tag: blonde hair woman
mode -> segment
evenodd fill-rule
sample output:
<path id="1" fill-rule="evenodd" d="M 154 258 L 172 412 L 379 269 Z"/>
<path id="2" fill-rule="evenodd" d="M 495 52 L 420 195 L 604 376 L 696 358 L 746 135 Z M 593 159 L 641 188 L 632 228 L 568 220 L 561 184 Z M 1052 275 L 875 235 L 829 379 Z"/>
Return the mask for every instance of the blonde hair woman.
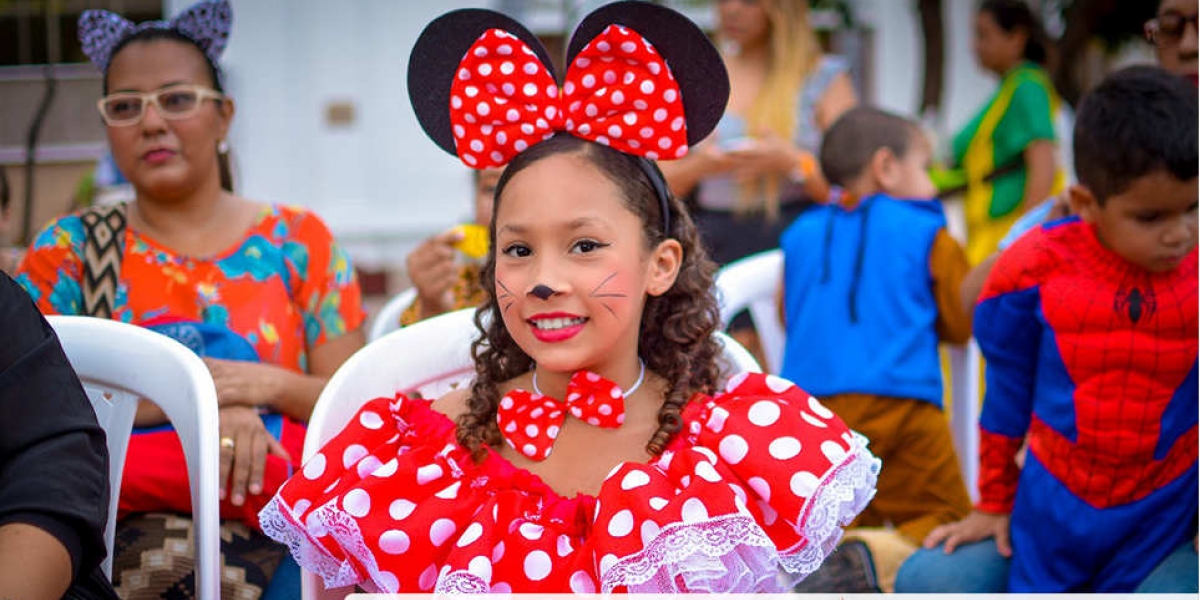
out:
<path id="1" fill-rule="evenodd" d="M 814 159 L 823 131 L 841 114 L 859 102 L 841 57 L 824 55 L 808 20 L 807 0 L 716 0 L 717 35 L 732 90 L 726 112 L 713 135 L 683 159 L 660 164 L 675 195 L 690 198 L 698 226 L 709 254 L 720 265 L 777 246 L 780 233 L 813 200 L 824 200 L 828 190 Z M 752 335 L 740 334 L 737 330 L 749 331 L 749 322 L 734 321 L 735 337 L 754 348 L 757 344 Z"/>

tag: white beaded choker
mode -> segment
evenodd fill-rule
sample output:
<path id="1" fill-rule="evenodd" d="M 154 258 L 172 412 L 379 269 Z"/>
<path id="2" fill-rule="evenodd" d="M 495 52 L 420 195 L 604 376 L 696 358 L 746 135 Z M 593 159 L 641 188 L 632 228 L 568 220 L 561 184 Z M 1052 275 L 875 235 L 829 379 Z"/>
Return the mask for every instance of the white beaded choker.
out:
<path id="1" fill-rule="evenodd" d="M 643 383 L 645 372 L 645 365 L 643 360 L 639 356 L 639 374 L 636 380 L 629 389 L 623 391 L 623 395 L 626 397 L 633 395 Z M 538 395 L 544 395 L 538 387 L 537 371 L 535 368 L 532 378 L 532 385 L 534 393 Z"/>

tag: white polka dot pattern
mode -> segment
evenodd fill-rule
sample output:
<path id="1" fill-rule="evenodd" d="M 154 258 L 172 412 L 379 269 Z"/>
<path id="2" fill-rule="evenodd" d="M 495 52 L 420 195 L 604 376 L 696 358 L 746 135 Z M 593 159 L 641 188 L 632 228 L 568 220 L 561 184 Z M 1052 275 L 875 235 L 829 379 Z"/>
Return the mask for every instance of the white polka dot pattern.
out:
<path id="1" fill-rule="evenodd" d="M 278 494 L 279 505 L 290 513 L 283 521 L 300 532 L 296 539 L 351 570 L 372 589 L 443 592 L 467 583 L 471 589 L 507 593 L 636 591 L 613 587 L 639 561 L 679 546 L 686 532 L 703 532 L 682 546 L 689 549 L 733 519 L 742 519 L 773 547 L 756 546 L 764 552 L 827 552 L 840 535 L 839 524 L 851 521 L 861 506 L 843 507 L 845 487 L 830 487 L 855 459 L 871 456 L 839 419 L 789 382 L 757 374 L 741 378 L 728 393 L 688 403 L 681 415 L 683 430 L 660 457 L 645 463 L 619 462 L 600 486 L 598 496 L 559 497 L 543 483 L 494 454 L 480 463 L 455 442 L 454 424 L 423 401 L 370 402 Z M 568 408 L 509 396 L 500 408 L 521 415 L 519 434 L 536 424 L 538 436 L 545 436 L 547 423 L 530 417 L 538 409 L 537 419 L 566 415 Z M 580 374 L 595 389 L 568 393 L 576 403 L 612 399 L 610 382 Z M 855 497 L 869 499 L 873 479 L 863 479 L 854 490 Z M 815 538 L 810 521 L 828 523 Z M 311 570 L 320 570 L 321 564 L 303 564 Z M 337 578 L 349 574 L 337 567 Z M 348 539 L 345 531 L 360 532 Z M 521 50 L 505 55 L 515 59 Z"/>
<path id="2" fill-rule="evenodd" d="M 540 550 L 536 550 L 529 553 L 524 562 L 524 572 L 526 577 L 532 581 L 540 581 L 546 578 L 550 574 L 552 567 L 552 563 L 549 555 L 545 552 Z"/>
<path id="3" fill-rule="evenodd" d="M 367 492 L 360 489 L 355 489 L 348 492 L 343 499 L 343 508 L 349 514 L 356 517 L 364 517 L 369 513 L 371 504 L 370 498 Z"/>
<path id="4" fill-rule="evenodd" d="M 381 535 L 379 541 L 379 546 L 385 553 L 395 555 L 406 553 L 410 545 L 410 538 L 405 532 L 398 530 L 388 530 Z"/>
<path id="5" fill-rule="evenodd" d="M 577 571 L 571 575 L 569 582 L 570 590 L 575 593 L 584 594 L 591 594 L 596 592 L 596 586 L 591 576 L 587 573 L 583 571 Z"/>
<path id="6" fill-rule="evenodd" d="M 497 424 L 507 444 L 528 458 L 539 461 L 549 457 L 567 414 L 590 425 L 605 428 L 617 428 L 624 422 L 625 409 L 623 391 L 614 383 L 594 373 L 579 371 L 568 381 L 566 403 L 561 403 L 556 399 L 522 390 L 512 390 L 504 396 L 499 404 L 496 415 Z"/>
<path id="7" fill-rule="evenodd" d="M 303 467 L 303 474 L 307 479 L 314 480 L 318 479 L 324 474 L 326 466 L 326 459 L 324 453 L 318 453 L 309 460 Z"/>
<path id="8" fill-rule="evenodd" d="M 468 570 L 473 574 L 485 581 L 490 581 L 492 574 L 492 565 L 486 557 L 478 556 L 470 560 L 468 566 Z"/>
<path id="9" fill-rule="evenodd" d="M 610 521 L 608 527 L 608 534 L 614 537 L 623 537 L 629 534 L 633 530 L 634 524 L 634 518 L 631 510 L 625 509 L 617 513 Z"/>
<path id="10" fill-rule="evenodd" d="M 447 518 L 443 518 L 434 522 L 431 527 L 429 534 L 431 542 L 434 546 L 440 546 L 444 544 L 449 537 L 455 533 L 456 529 L 456 525 L 454 521 Z"/>
<path id="11" fill-rule="evenodd" d="M 496 28 L 483 33 L 462 59 L 450 90 L 450 117 L 458 156 L 466 165 L 479 169 L 504 165 L 516 154 L 560 130 L 629 153 L 653 159 L 682 157 L 687 151 L 687 133 L 678 83 L 655 48 L 638 33 L 620 25 L 611 25 L 581 50 L 567 70 L 561 94 L 550 73 L 520 39 Z M 638 136 L 655 140 L 652 145 L 639 141 Z"/>

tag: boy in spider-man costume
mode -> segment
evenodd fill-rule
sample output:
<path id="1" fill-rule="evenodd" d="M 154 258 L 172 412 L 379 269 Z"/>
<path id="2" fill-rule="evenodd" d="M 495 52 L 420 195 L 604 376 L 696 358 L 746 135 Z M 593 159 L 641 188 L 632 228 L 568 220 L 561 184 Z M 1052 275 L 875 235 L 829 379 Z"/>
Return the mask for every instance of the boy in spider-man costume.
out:
<path id="1" fill-rule="evenodd" d="M 1196 87 L 1159 69 L 1133 68 L 1112 75 L 1083 101 L 1076 124 L 1074 150 L 1079 183 L 1070 194 L 1074 217 L 1048 224 L 1024 237 L 1002 255 L 989 278 L 976 311 L 976 335 L 987 360 L 987 391 L 981 421 L 980 501 L 972 515 L 931 535 L 953 546 L 995 536 L 1002 553 L 1012 552 L 1009 592 L 1132 591 L 1169 555 L 1193 544 L 1197 531 L 1197 117 Z M 1022 469 L 1014 461 L 1026 437 L 1030 446 Z"/>

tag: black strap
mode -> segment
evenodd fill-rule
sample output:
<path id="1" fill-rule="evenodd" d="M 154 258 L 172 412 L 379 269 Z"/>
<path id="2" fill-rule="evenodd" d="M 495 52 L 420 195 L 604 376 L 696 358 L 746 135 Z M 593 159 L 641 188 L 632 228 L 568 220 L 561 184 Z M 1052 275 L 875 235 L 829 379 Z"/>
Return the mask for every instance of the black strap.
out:
<path id="1" fill-rule="evenodd" d="M 93 206 L 84 210 L 81 217 L 85 230 L 82 291 L 84 315 L 110 319 L 114 310 L 123 253 L 123 237 L 127 222 L 125 203 L 108 206 Z"/>
<path id="2" fill-rule="evenodd" d="M 1002 176 L 1014 173 L 1024 168 L 1024 158 L 1023 154 L 1019 154 L 1008 162 L 993 170 L 982 178 L 981 182 L 986 183 L 990 182 Z M 966 191 L 972 183 L 968 182 L 954 187 L 939 191 L 936 198 L 943 199 L 957 195 Z"/>

